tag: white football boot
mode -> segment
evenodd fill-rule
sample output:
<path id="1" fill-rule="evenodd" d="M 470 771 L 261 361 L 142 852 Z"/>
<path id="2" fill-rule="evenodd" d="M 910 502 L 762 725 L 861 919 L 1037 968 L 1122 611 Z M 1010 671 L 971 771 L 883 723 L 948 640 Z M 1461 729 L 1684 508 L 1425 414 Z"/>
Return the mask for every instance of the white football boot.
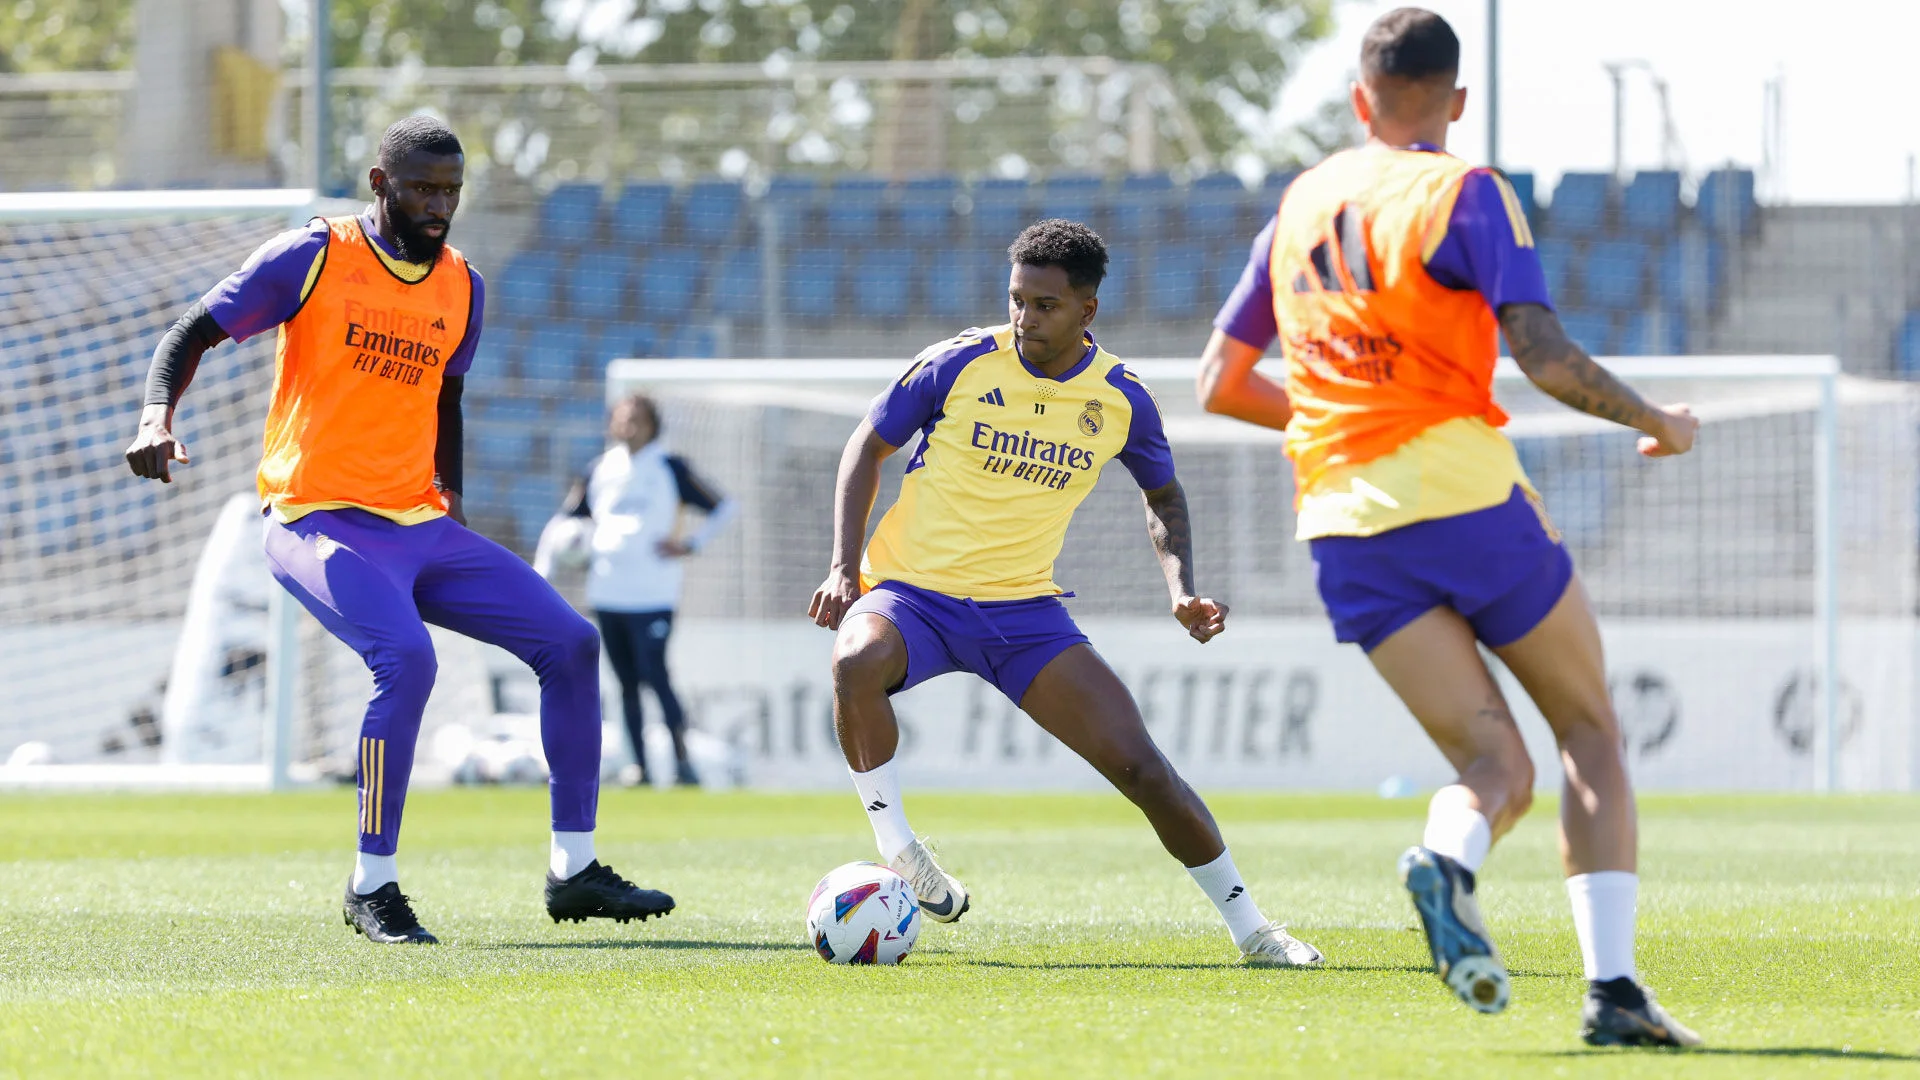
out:
<path id="1" fill-rule="evenodd" d="M 943 871 L 922 839 L 915 839 L 910 845 L 891 860 L 888 866 L 908 881 L 913 888 L 922 910 L 928 918 L 945 923 L 956 922 L 970 907 L 970 899 L 967 889 L 957 880 Z"/>
<path id="2" fill-rule="evenodd" d="M 1319 967 L 1323 962 L 1323 956 L 1316 948 L 1291 936 L 1279 921 L 1270 921 L 1251 933 L 1239 943 L 1243 959 L 1250 966 L 1281 967 Z"/>

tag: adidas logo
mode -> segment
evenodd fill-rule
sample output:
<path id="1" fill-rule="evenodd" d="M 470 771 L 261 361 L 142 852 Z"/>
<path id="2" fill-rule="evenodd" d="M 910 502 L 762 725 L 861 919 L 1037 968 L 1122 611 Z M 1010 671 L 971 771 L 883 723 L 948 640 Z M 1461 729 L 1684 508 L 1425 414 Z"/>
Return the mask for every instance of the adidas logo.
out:
<path id="1" fill-rule="evenodd" d="M 1005 407 L 1005 401 L 1000 388 L 995 388 L 987 394 L 979 397 L 977 400 L 982 403 L 991 405 Z"/>
<path id="2" fill-rule="evenodd" d="M 1243 886 L 1239 885 L 1235 885 L 1230 891 L 1223 902 L 1230 902 L 1243 895 L 1245 891 Z"/>
<path id="3" fill-rule="evenodd" d="M 436 319 L 431 325 L 433 329 L 444 331 L 446 328 L 444 318 Z"/>
<path id="4" fill-rule="evenodd" d="M 889 804 L 877 799 L 875 801 L 867 805 L 866 809 L 870 812 L 876 812 L 886 809 Z"/>
<path id="5" fill-rule="evenodd" d="M 347 284 L 364 285 L 370 284 L 368 280 L 362 271 L 356 268 L 349 273 L 345 280 Z"/>

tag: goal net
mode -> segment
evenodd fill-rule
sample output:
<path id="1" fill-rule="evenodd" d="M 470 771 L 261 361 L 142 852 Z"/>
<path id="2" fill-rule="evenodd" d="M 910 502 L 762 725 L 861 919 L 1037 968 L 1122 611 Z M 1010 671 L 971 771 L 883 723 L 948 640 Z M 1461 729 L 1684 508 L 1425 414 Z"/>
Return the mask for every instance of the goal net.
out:
<path id="1" fill-rule="evenodd" d="M 1601 617 L 1631 761 L 1643 784 L 1672 787 L 1909 788 L 1915 777 L 1916 539 L 1920 534 L 1915 448 L 1920 399 L 1909 386 L 1839 377 L 1829 358 L 1650 357 L 1607 361 L 1659 400 L 1692 402 L 1704 421 L 1696 453 L 1664 462 L 1639 458 L 1632 433 L 1565 410 L 1504 368 L 1497 394 L 1515 418 L 1507 430 L 1575 559 Z M 1196 782 L 1236 786 L 1367 787 L 1393 776 L 1424 784 L 1445 778 L 1442 765 L 1355 649 L 1335 646 L 1320 609 L 1308 547 L 1295 541 L 1292 480 L 1275 434 L 1204 413 L 1193 403 L 1191 362 L 1132 363 L 1157 392 L 1192 509 L 1200 587 L 1233 605 L 1229 633 L 1201 650 L 1166 620 L 1165 590 L 1144 533 L 1140 501 L 1123 469 L 1110 470 L 1076 515 L 1055 573 L 1077 619 L 1134 690 L 1160 743 Z M 831 636 L 800 618 L 828 563 L 836 460 L 869 401 L 904 365 L 869 361 L 621 361 L 609 368 L 608 400 L 642 388 L 661 401 L 669 443 L 743 506 L 733 532 L 690 565 L 674 659 L 693 722 L 734 741 L 768 782 L 806 785 L 837 773 L 826 673 Z M 1095 780 L 978 681 L 953 676 L 902 695 L 905 768 L 926 781 L 999 787 Z M 904 452 L 893 457 L 873 520 L 895 494 Z M 1532 713 L 1528 741 L 1548 750 L 1545 728 Z M 1522 693 L 1507 680 L 1518 713 L 1529 715 Z M 1552 753 L 1535 754 L 1549 783 Z"/>

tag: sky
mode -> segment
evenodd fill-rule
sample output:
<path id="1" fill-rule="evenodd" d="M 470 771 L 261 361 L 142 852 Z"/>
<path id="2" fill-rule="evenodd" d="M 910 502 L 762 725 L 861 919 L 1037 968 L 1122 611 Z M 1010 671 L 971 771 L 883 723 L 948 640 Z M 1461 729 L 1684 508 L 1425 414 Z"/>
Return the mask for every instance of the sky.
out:
<path id="1" fill-rule="evenodd" d="M 1500 0 L 1501 164 L 1511 170 L 1537 172 L 1544 189 L 1562 170 L 1604 171 L 1612 165 L 1613 91 L 1604 63 L 1644 59 L 1666 83 L 1686 166 L 1695 172 L 1730 161 L 1757 168 L 1763 163 L 1765 81 L 1782 80 L 1779 167 L 1760 175 L 1762 199 L 1800 204 L 1883 203 L 1909 199 L 1914 157 L 1920 154 L 1920 126 L 1910 110 L 1915 42 L 1920 40 L 1920 2 L 1908 0 Z M 1397 2 L 1346 0 L 1337 8 L 1339 31 L 1307 54 L 1279 104 L 1278 122 L 1297 123 L 1351 81 L 1366 25 Z M 1453 130 L 1449 149 L 1473 161 L 1485 161 L 1487 129 L 1485 99 L 1487 52 L 1486 0 L 1423 0 L 1448 20 L 1462 40 L 1462 83 L 1470 89 L 1467 115 Z M 1629 170 L 1661 166 L 1660 113 L 1647 73 L 1629 72 L 1625 105 L 1625 165 Z"/>

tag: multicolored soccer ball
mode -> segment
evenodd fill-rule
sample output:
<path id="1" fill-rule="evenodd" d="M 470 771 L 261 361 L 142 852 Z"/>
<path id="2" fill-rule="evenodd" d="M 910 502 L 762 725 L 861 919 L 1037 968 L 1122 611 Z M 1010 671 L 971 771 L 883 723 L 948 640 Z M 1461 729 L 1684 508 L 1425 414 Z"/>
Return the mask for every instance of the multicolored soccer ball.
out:
<path id="1" fill-rule="evenodd" d="M 906 956 L 916 941 L 922 919 L 918 900 L 910 884 L 892 869 L 874 862 L 855 862 L 838 867 L 822 878 L 809 899 L 806 918 L 808 938 L 823 959 L 836 964 L 896 964 Z"/>

